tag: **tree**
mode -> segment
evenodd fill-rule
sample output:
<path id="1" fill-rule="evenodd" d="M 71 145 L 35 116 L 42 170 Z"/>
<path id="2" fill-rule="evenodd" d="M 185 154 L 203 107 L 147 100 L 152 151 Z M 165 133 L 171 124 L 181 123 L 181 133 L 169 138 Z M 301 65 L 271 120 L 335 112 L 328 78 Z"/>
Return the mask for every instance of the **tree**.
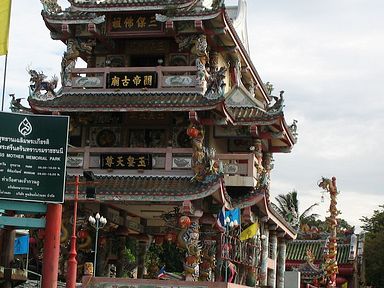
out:
<path id="1" fill-rule="evenodd" d="M 314 207 L 318 205 L 318 203 L 312 204 L 309 208 L 305 209 L 303 213 L 299 214 L 299 202 L 297 196 L 297 192 L 298 191 L 294 190 L 285 194 L 280 194 L 275 198 L 278 204 L 278 205 L 273 204 L 273 206 L 277 212 L 279 212 L 293 227 L 298 228 L 303 224 L 307 223 L 307 222 L 315 220 L 319 215 L 314 213 L 310 214 L 310 212 Z"/>
<path id="2" fill-rule="evenodd" d="M 365 216 L 360 220 L 365 224 L 361 227 L 366 232 L 365 236 L 364 255 L 365 262 L 366 266 L 366 275 L 367 283 L 365 284 L 375 287 L 384 287 L 384 251 L 383 247 L 384 239 L 384 205 L 380 205 L 381 210 L 374 210 L 373 216 L 369 218 Z"/>

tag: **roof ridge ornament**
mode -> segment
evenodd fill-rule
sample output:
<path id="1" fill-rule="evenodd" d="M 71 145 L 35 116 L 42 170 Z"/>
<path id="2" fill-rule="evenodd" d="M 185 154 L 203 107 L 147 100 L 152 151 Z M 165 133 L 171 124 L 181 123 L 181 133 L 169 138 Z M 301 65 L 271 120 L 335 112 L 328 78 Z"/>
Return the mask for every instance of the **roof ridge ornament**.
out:
<path id="1" fill-rule="evenodd" d="M 58 14 L 64 11 L 62 10 L 61 6 L 57 3 L 57 0 L 41 0 L 39 1 L 43 4 L 43 8 L 44 12 L 48 13 L 49 14 Z"/>

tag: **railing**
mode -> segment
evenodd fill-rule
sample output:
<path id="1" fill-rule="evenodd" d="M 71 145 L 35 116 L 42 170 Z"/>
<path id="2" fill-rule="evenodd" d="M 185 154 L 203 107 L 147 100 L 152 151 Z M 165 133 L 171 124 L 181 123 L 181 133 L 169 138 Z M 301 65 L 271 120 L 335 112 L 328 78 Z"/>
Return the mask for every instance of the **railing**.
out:
<path id="1" fill-rule="evenodd" d="M 188 175 L 192 173 L 191 168 L 191 162 L 192 148 L 174 148 L 170 147 L 162 148 L 140 148 L 118 147 L 94 147 L 86 146 L 81 148 L 69 147 L 68 151 L 67 164 L 68 169 L 80 169 L 84 170 L 91 169 L 99 173 L 112 174 L 118 170 L 110 169 L 101 169 L 101 154 L 115 155 L 113 154 L 128 156 L 138 154 L 150 154 L 152 161 L 151 170 L 146 170 L 150 175 L 151 171 L 157 174 L 173 172 L 175 174 L 177 170 L 182 175 Z M 130 170 L 119 169 L 119 174 L 130 174 L 143 173 L 142 169 Z"/>
<path id="2" fill-rule="evenodd" d="M 64 89 L 117 89 L 124 88 L 141 91 L 144 89 L 149 91 L 161 89 L 166 90 L 174 90 L 182 88 L 187 91 L 189 90 L 194 91 L 198 90 L 203 92 L 203 88 L 197 79 L 197 68 L 194 66 L 158 66 L 154 67 L 111 67 L 89 68 L 76 68 L 71 70 L 71 85 L 64 86 Z M 108 83 L 108 75 L 112 73 L 118 73 L 122 76 L 126 74 L 134 77 L 124 82 L 124 85 L 116 85 L 116 87 L 110 87 L 110 83 Z M 137 72 L 138 77 L 147 75 L 156 75 L 156 79 L 146 78 L 152 80 L 144 83 L 144 78 L 137 82 L 133 79 Z"/>
<path id="3" fill-rule="evenodd" d="M 260 243 L 256 244 L 254 239 L 245 241 L 240 241 L 240 238 L 236 237 L 223 233 L 221 236 L 221 258 L 235 263 L 253 267 L 257 266 L 260 260 Z"/>
<path id="4" fill-rule="evenodd" d="M 73 171 L 76 169 L 89 170 L 87 169 L 97 170 L 98 173 L 112 174 L 116 172 L 113 168 L 109 169 L 101 169 L 101 155 L 105 154 L 112 155 L 125 155 L 127 156 L 137 154 L 151 154 L 152 162 L 151 170 L 146 170 L 145 173 L 168 174 L 174 173 L 180 175 L 192 175 L 191 165 L 192 161 L 192 148 L 175 148 L 171 147 L 157 148 L 101 147 L 94 147 L 86 146 L 81 148 L 69 147 L 67 161 L 67 167 Z M 251 153 L 249 154 L 217 154 L 215 159 L 221 163 L 227 184 L 231 181 L 237 181 L 242 180 L 245 186 L 253 185 L 257 175 L 257 170 L 255 167 L 255 156 Z M 143 173 L 143 171 L 131 170 L 119 169 L 119 174 L 130 174 Z M 249 185 L 244 183 L 248 181 Z"/>
<path id="5" fill-rule="evenodd" d="M 252 152 L 247 154 L 217 154 L 215 158 L 222 163 L 224 175 L 224 179 L 227 186 L 239 186 L 254 187 L 257 182 L 257 169 L 255 165 L 256 161 L 256 157 Z"/>

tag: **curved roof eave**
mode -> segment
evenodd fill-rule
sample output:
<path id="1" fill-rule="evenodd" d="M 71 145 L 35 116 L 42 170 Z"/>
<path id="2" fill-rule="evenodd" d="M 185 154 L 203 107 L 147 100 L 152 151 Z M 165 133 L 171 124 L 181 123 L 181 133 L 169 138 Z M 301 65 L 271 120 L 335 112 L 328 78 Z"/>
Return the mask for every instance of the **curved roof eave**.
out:
<path id="1" fill-rule="evenodd" d="M 63 93 L 51 99 L 46 99 L 44 95 L 37 96 L 28 98 L 29 105 L 36 111 L 41 112 L 48 112 L 65 111 L 63 112 L 117 111 L 123 112 L 128 111 L 134 112 L 139 111 L 191 111 L 189 110 L 202 111 L 217 109 L 218 105 L 225 100 L 221 96 L 216 99 L 206 99 L 203 94 L 195 92 L 136 92 L 132 92 L 69 92 Z"/>
<path id="2" fill-rule="evenodd" d="M 254 66 L 246 49 L 242 43 L 235 29 L 232 24 L 228 14 L 225 12 L 226 13 L 222 13 L 223 17 L 223 20 L 226 26 L 229 27 L 229 32 L 232 38 L 236 44 L 240 49 L 239 51 L 243 59 L 246 63 L 250 69 L 251 73 L 257 84 L 266 102 L 268 103 L 270 102 L 270 98 L 267 93 L 263 83 L 255 67 Z"/>
<path id="3" fill-rule="evenodd" d="M 296 239 L 297 235 L 296 231 L 291 226 L 288 222 L 284 219 L 271 207 L 270 206 L 266 198 L 264 198 L 264 202 L 263 204 L 267 214 L 269 221 L 271 221 L 275 224 L 282 230 L 286 233 L 286 236 L 288 236 L 292 239 Z"/>
<path id="4" fill-rule="evenodd" d="M 71 8 L 76 11 L 100 12 L 102 11 L 115 12 L 134 11 L 147 10 L 165 10 L 168 6 L 163 3 L 165 1 L 142 1 L 136 0 L 133 2 L 129 0 L 118 1 L 126 3 L 107 3 L 103 2 L 90 4 L 83 1 L 79 1 L 75 0 L 68 0 L 71 4 Z M 194 4 L 195 0 L 173 0 L 173 5 L 177 5 L 178 9 L 187 8 Z M 111 0 L 107 2 L 112 2 Z"/>
<path id="5" fill-rule="evenodd" d="M 194 200 L 204 198 L 213 194 L 220 188 L 221 177 L 219 175 L 210 182 L 205 184 L 191 181 L 191 177 L 159 176 L 120 176 L 98 175 L 95 174 L 97 183 L 97 200 L 133 201 L 145 201 L 162 202 L 166 201 L 173 202 L 178 202 L 188 200 Z M 66 185 L 65 200 L 73 199 L 74 189 L 73 185 Z M 79 187 L 79 194 L 86 194 L 85 187 Z M 74 175 L 67 175 L 68 183 L 73 182 Z"/>

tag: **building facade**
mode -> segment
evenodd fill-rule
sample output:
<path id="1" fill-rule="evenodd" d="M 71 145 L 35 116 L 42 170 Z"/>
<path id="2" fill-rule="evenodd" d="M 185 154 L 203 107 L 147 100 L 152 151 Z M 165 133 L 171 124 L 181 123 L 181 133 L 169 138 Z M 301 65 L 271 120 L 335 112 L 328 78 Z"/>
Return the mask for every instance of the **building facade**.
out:
<path id="1" fill-rule="evenodd" d="M 84 275 L 84 266 L 92 262 L 95 235 L 87 220 L 89 216 L 98 212 L 108 219 L 107 225 L 99 232 L 96 276 L 107 276 L 109 267 L 116 266 L 117 276 L 123 276 L 122 258 L 127 239 L 137 240 L 138 258 L 137 278 L 149 277 L 150 273 L 145 261 L 145 254 L 152 242 L 159 245 L 165 241 L 175 242 L 183 252 L 183 281 L 220 281 L 246 285 L 284 287 L 286 241 L 296 238 L 295 231 L 270 207 L 269 194 L 270 175 L 274 153 L 289 153 L 296 142 L 296 121 L 288 126 L 283 115 L 283 91 L 277 96 L 272 95 L 272 86 L 263 83 L 249 56 L 246 20 L 246 1 L 240 0 L 237 7 L 226 7 L 224 1 L 213 1 L 207 6 L 206 1 L 184 0 L 165 1 L 155 0 L 116 0 L 96 1 L 70 0 L 70 7 L 64 10 L 55 1 L 45 0 L 42 16 L 54 40 L 62 41 L 67 47 L 61 62 L 61 89 L 56 88 L 59 79 L 47 80 L 44 74 L 30 69 L 31 80 L 29 102 L 32 113 L 70 115 L 70 123 L 65 202 L 63 206 L 60 275 L 65 275 L 72 221 L 75 186 L 71 184 L 79 174 L 88 184 L 79 186 L 78 217 L 76 222 L 78 255 L 78 278 Z M 231 220 L 229 212 L 238 211 L 240 215 Z M 76 67 L 81 58 L 86 68 Z M 228 221 L 219 222 L 221 212 Z"/>

